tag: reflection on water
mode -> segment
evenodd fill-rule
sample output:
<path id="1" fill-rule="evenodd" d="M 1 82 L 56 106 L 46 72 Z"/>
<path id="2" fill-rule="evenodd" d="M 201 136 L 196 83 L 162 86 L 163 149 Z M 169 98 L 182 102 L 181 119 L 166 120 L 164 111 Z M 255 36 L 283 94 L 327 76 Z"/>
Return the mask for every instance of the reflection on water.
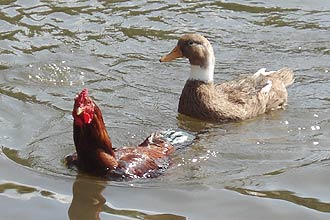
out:
<path id="1" fill-rule="evenodd" d="M 135 210 L 130 210 L 118 209 L 111 207 L 110 203 L 103 197 L 102 193 L 106 186 L 108 182 L 97 179 L 91 178 L 81 175 L 77 175 L 76 179 L 73 185 L 73 198 L 68 212 L 70 220 L 97 220 L 101 219 L 100 217 L 100 213 L 106 213 L 112 215 L 119 216 L 123 216 L 132 219 L 143 219 L 166 220 L 185 220 L 186 217 L 170 214 L 149 214 Z"/>
<path id="2" fill-rule="evenodd" d="M 35 197 L 43 197 L 49 199 L 53 199 L 59 202 L 64 203 L 69 203 L 70 199 L 70 197 L 68 196 L 59 194 L 55 192 L 50 191 L 36 187 L 25 185 L 19 183 L 11 182 L 4 182 L 0 184 L 0 195 L 20 200 L 29 200 Z"/>
<path id="3" fill-rule="evenodd" d="M 77 175 L 73 185 L 73 197 L 65 195 L 61 194 L 37 187 L 22 184 L 14 182 L 4 182 L 0 183 L 0 196 L 4 196 L 12 199 L 23 200 L 27 201 L 37 197 L 53 200 L 66 204 L 71 203 L 68 211 L 69 219 L 72 220 L 99 220 L 101 213 L 113 216 L 123 217 L 133 219 L 143 219 L 166 220 L 185 220 L 187 217 L 171 214 L 162 214 L 148 213 L 136 210 L 120 209 L 111 207 L 110 203 L 103 197 L 102 193 L 108 182 L 85 176 Z"/>
<path id="4" fill-rule="evenodd" d="M 329 213 L 330 211 L 330 203 L 322 202 L 319 200 L 315 198 L 307 198 L 301 197 L 297 195 L 293 192 L 287 191 L 263 191 L 246 189 L 242 188 L 226 187 L 226 189 L 230 190 L 235 191 L 244 195 L 254 196 L 264 198 L 268 198 L 272 199 L 283 200 L 312 209 L 317 211 Z"/>

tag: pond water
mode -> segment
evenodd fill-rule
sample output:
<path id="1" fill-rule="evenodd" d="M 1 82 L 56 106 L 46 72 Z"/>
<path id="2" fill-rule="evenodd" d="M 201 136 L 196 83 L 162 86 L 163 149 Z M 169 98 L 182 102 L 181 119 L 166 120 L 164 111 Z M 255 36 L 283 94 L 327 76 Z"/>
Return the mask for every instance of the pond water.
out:
<path id="1" fill-rule="evenodd" d="M 330 219 L 330 107 L 330 40 L 330 1 L 289 0 L 183 1 L 174 0 L 166 1 L 46 0 L 1 0 L 0 5 L 0 201 L 2 208 L 0 219 L 155 219 L 159 220 L 242 219 Z M 275 111 L 252 120 L 239 123 L 216 124 L 199 121 L 179 115 L 177 111 L 178 100 L 189 71 L 187 59 L 164 64 L 157 60 L 172 49 L 180 35 L 197 31 L 207 37 L 213 45 L 216 57 L 215 81 L 225 81 L 244 73 L 253 73 L 264 67 L 272 70 L 287 66 L 295 70 L 296 79 L 294 85 L 289 88 L 289 102 L 286 110 Z M 108 130 L 115 146 L 138 144 L 153 131 L 171 129 L 187 131 L 197 137 L 192 145 L 176 153 L 173 158 L 174 164 L 163 176 L 153 179 L 122 182 L 107 182 L 77 173 L 66 168 L 63 163 L 63 158 L 74 150 L 72 135 L 72 118 L 71 113 L 74 97 L 83 88 L 88 88 L 91 95 L 101 107 Z"/>

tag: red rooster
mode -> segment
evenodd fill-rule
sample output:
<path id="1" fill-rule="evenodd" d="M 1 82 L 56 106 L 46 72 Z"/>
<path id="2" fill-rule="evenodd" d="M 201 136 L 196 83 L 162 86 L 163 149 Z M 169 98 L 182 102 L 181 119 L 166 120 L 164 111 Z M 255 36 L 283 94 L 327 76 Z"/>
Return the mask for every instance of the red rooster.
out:
<path id="1" fill-rule="evenodd" d="M 122 179 L 129 178 L 146 178 L 158 176 L 164 170 L 169 167 L 170 161 L 169 155 L 175 151 L 174 147 L 169 143 L 162 139 L 161 135 L 154 133 L 149 136 L 143 143 L 135 147 L 131 147 L 113 148 L 111 140 L 106 129 L 100 109 L 92 99 L 88 95 L 88 90 L 84 89 L 75 99 L 75 101 L 72 113 L 74 119 L 73 128 L 73 138 L 76 149 L 76 153 L 66 157 L 66 161 L 68 166 L 76 165 L 79 170 L 98 176 L 109 178 L 118 178 Z"/>

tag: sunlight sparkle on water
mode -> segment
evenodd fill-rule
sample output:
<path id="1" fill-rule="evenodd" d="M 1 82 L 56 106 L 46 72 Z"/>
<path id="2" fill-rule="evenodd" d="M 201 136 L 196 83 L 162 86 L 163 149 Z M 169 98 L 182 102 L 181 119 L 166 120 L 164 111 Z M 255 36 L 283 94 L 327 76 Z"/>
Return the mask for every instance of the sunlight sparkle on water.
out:
<path id="1" fill-rule="evenodd" d="M 311 130 L 315 131 L 316 130 L 320 130 L 320 126 L 317 125 L 313 126 L 315 125 L 311 126 Z"/>

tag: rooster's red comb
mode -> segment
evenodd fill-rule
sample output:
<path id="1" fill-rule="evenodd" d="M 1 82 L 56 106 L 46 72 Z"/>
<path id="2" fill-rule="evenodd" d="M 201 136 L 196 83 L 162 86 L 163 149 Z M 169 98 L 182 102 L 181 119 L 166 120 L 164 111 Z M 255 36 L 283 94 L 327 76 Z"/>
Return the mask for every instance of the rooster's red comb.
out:
<path id="1" fill-rule="evenodd" d="M 80 101 L 80 103 L 84 101 L 88 96 L 88 89 L 86 88 L 84 88 L 76 98 L 76 101 Z"/>
<path id="2" fill-rule="evenodd" d="M 75 124 L 80 125 L 84 124 L 88 124 L 92 121 L 94 113 L 94 106 L 95 106 L 92 100 L 88 95 L 88 91 L 85 87 L 75 99 L 74 107 L 72 113 L 73 116 L 75 121 Z"/>

